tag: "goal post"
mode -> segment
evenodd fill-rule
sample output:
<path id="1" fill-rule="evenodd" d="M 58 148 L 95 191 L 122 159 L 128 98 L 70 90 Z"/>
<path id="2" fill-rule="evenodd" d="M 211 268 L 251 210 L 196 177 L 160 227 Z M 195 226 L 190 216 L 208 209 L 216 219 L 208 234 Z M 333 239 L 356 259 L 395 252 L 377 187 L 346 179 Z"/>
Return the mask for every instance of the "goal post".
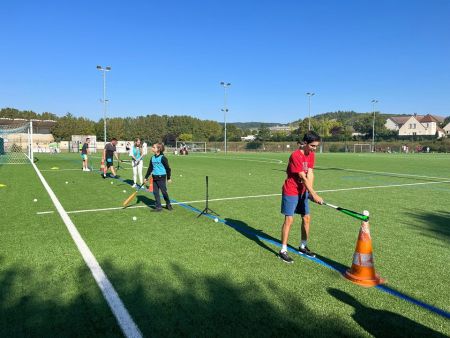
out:
<path id="1" fill-rule="evenodd" d="M 360 143 L 362 144 L 354 144 L 354 153 L 372 152 L 372 148 L 371 144 L 364 144 Z"/>
<path id="2" fill-rule="evenodd" d="M 0 124 L 0 164 L 27 164 L 33 161 L 33 128 L 32 121 L 20 122 L 8 124 Z"/>
<path id="3" fill-rule="evenodd" d="M 206 153 L 207 151 L 207 147 L 206 149 L 207 144 L 206 142 L 182 141 L 176 141 L 176 150 L 181 151 L 179 150 L 185 147 L 188 152 L 202 153 Z"/>

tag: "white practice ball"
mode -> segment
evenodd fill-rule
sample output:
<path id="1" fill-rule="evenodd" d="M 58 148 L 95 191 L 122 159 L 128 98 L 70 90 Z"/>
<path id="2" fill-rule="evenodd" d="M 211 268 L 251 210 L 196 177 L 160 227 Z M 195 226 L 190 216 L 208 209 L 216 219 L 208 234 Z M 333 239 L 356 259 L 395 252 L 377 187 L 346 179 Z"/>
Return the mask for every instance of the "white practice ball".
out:
<path id="1" fill-rule="evenodd" d="M 113 184 L 113 182 L 110 183 Z"/>
<path id="2" fill-rule="evenodd" d="M 132 219 L 134 220 L 132 221 L 134 221 L 138 220 L 137 219 L 136 215 L 135 217 L 134 215 Z"/>
<path id="3" fill-rule="evenodd" d="M 123 190 L 123 193 L 126 193 L 126 190 Z"/>
<path id="4" fill-rule="evenodd" d="M 70 182 L 66 181 L 65 184 L 68 184 Z"/>
<path id="5" fill-rule="evenodd" d="M 180 174 L 180 177 L 182 177 L 182 174 Z"/>
<path id="6" fill-rule="evenodd" d="M 34 199 L 33 202 L 37 202 L 37 199 Z"/>
<path id="7" fill-rule="evenodd" d="M 363 215 L 368 216 L 369 216 L 369 211 L 365 210 L 363 211 Z"/>
<path id="8" fill-rule="evenodd" d="M 214 221 L 215 222 L 217 223 L 219 221 L 218 218 L 215 218 Z"/>

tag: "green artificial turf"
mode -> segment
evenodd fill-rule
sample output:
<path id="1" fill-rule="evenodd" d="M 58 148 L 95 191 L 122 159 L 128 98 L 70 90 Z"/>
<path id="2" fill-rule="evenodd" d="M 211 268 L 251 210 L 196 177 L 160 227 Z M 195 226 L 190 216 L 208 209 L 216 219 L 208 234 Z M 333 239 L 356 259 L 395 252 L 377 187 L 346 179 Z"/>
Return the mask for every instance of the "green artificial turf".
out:
<path id="1" fill-rule="evenodd" d="M 169 186 L 169 197 L 185 205 L 175 205 L 173 212 L 152 213 L 153 195 L 142 191 L 128 209 L 121 209 L 121 203 L 133 190 L 130 185 L 132 174 L 129 164 L 122 163 L 119 179 L 102 179 L 97 171 L 89 173 L 78 170 L 81 166 L 78 154 L 37 155 L 37 165 L 104 270 L 138 326 L 145 336 L 376 336 L 437 336 L 450 334 L 449 320 L 439 315 L 374 288 L 367 289 L 350 283 L 337 272 L 350 266 L 360 225 L 359 221 L 324 206 L 311 205 L 312 221 L 309 245 L 330 268 L 293 253 L 294 264 L 286 265 L 276 257 L 280 233 L 283 217 L 280 213 L 280 195 L 289 153 L 167 155 L 173 171 L 173 181 Z M 315 187 L 327 202 L 358 211 L 369 210 L 376 268 L 389 287 L 410 297 L 449 312 L 450 213 L 448 207 L 450 186 L 450 156 L 431 154 L 316 154 Z M 0 312 L 3 321 L 0 336 L 29 335 L 121 335 L 116 322 L 55 209 L 31 166 L 23 165 L 0 165 L 0 182 L 8 185 L 0 190 L 3 221 L 1 225 Z M 190 208 L 204 209 L 205 176 L 209 176 L 210 208 L 219 214 L 220 223 L 199 215 Z M 299 222 L 298 218 L 290 234 L 290 244 L 294 249 L 299 244 Z M 95 169 L 100 165 L 98 155 L 93 155 Z"/>

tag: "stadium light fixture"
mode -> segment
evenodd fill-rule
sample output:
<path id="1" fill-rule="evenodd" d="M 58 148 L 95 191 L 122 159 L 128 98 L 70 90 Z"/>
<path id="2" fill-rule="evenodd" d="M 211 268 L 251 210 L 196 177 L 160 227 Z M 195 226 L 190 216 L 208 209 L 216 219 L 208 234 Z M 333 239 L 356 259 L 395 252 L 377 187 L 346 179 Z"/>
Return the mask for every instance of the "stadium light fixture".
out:
<path id="1" fill-rule="evenodd" d="M 374 99 L 371 101 L 372 105 L 373 118 L 372 139 L 372 152 L 376 151 L 375 150 L 374 145 L 375 126 L 375 104 L 379 102 L 379 101 Z"/>
<path id="2" fill-rule="evenodd" d="M 224 113 L 224 149 L 226 155 L 227 153 L 227 112 L 229 111 L 227 107 L 227 89 L 230 85 L 231 87 L 231 83 L 221 81 L 220 84 L 224 89 L 224 107 L 222 110 Z"/>
<path id="3" fill-rule="evenodd" d="M 308 111 L 309 109 L 308 117 L 309 115 L 308 122 L 308 130 L 311 130 L 311 97 L 315 95 L 315 93 L 311 92 L 307 92 L 306 94 L 308 97 L 309 104 L 309 108 Z"/>
<path id="4" fill-rule="evenodd" d="M 96 66 L 97 70 L 102 71 L 103 75 L 103 98 L 102 102 L 104 107 L 104 143 L 106 144 L 107 139 L 106 126 L 106 118 L 107 108 L 107 104 L 109 101 L 109 99 L 106 99 L 106 72 L 111 71 L 111 67 L 109 66 L 103 67 L 99 65 Z"/>

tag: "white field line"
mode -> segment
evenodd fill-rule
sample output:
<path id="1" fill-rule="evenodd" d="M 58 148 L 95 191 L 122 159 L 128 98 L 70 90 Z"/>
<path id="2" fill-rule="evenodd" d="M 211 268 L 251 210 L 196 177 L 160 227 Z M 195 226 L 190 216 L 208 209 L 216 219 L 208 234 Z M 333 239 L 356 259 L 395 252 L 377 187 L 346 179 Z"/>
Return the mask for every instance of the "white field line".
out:
<path id="1" fill-rule="evenodd" d="M 447 181 L 435 182 L 423 182 L 417 183 L 397 184 L 392 185 L 372 186 L 358 187 L 324 190 L 320 190 L 316 193 L 324 193 L 357 190 L 375 189 L 408 186 L 425 185 L 443 183 L 450 183 L 450 180 Z M 147 208 L 147 205 L 143 205 L 141 206 L 131 206 L 126 208 L 122 207 L 115 207 L 105 208 L 77 210 L 72 211 L 68 211 L 67 214 L 71 214 L 91 212 L 104 211 L 108 211 L 126 209 Z M 231 200 L 249 199 L 254 198 L 268 197 L 281 196 L 280 192 L 275 194 L 253 195 L 247 196 L 229 197 L 225 198 L 209 199 L 208 202 Z M 204 203 L 207 200 L 191 200 L 193 201 L 175 202 L 171 205 L 184 204 Z M 53 211 L 45 211 L 41 212 L 37 212 L 38 215 L 49 214 L 55 213 Z"/>
<path id="2" fill-rule="evenodd" d="M 72 221 L 49 185 L 35 164 L 33 162 L 32 164 L 36 172 L 67 228 L 71 236 L 83 258 L 90 270 L 102 293 L 118 322 L 118 323 L 126 337 L 134 337 L 141 338 L 142 334 L 128 312 L 116 291 L 104 272 L 93 254 L 83 239 Z"/>
<path id="3" fill-rule="evenodd" d="M 324 167 L 317 167 L 315 168 L 322 169 L 333 169 L 346 171 L 355 172 L 369 173 L 380 174 L 384 174 L 394 176 L 412 177 L 421 178 L 433 179 L 450 180 L 450 178 L 446 177 L 439 177 L 420 175 L 411 174 L 395 173 L 389 172 L 375 171 L 365 170 L 346 168 L 336 168 L 330 167 L 332 168 Z"/>
<path id="4" fill-rule="evenodd" d="M 44 172 L 51 172 L 68 171 L 78 171 L 82 172 L 82 169 L 68 168 L 64 169 L 42 169 L 39 171 Z"/>
<path id="5" fill-rule="evenodd" d="M 251 159 L 247 158 L 239 158 L 226 156 L 222 157 L 206 156 L 200 155 L 196 155 L 191 157 L 197 157 L 214 159 L 225 160 L 232 160 L 254 162 L 266 163 L 275 164 L 283 164 L 283 161 L 275 159 L 268 159 L 268 161 Z"/>

